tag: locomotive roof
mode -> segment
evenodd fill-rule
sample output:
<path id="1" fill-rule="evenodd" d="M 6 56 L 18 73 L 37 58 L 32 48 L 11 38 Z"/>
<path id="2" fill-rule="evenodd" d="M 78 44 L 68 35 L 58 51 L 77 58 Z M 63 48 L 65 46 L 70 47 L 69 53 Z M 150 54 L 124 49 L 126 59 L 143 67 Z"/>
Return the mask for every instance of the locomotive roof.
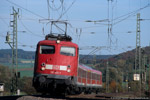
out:
<path id="1" fill-rule="evenodd" d="M 83 64 L 79 64 L 79 67 L 88 71 L 91 71 L 98 74 L 102 74 L 102 72 L 94 69 L 88 66 Z"/>
<path id="2" fill-rule="evenodd" d="M 41 44 L 46 45 L 59 44 L 55 42 L 57 41 L 56 40 L 42 40 L 41 42 L 40 40 L 38 44 L 43 45 Z M 66 45 L 70 46 L 73 46 L 78 47 L 78 45 L 70 41 L 60 41 L 59 45 L 60 44 L 62 44 L 68 46 Z"/>
<path id="3" fill-rule="evenodd" d="M 61 44 L 65 45 L 78 47 L 79 46 L 71 41 L 72 39 L 69 35 L 63 34 L 49 34 L 45 36 L 45 40 L 40 41 L 38 44 L 48 45 L 53 44 Z M 59 43 L 56 42 L 59 41 Z"/>
<path id="4" fill-rule="evenodd" d="M 67 41 L 72 41 L 72 39 L 69 35 L 63 34 L 49 34 L 45 36 L 45 39 L 48 40 L 54 40 Z"/>

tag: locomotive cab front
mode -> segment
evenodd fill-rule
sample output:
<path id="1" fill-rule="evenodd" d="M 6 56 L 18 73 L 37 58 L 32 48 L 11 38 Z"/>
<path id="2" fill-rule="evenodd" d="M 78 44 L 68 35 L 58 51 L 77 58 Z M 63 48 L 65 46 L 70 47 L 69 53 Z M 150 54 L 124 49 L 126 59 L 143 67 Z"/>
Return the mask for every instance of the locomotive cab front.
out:
<path id="1" fill-rule="evenodd" d="M 71 84 L 76 81 L 77 72 L 78 60 L 78 46 L 70 41 L 66 41 L 63 39 L 64 40 L 52 39 L 50 37 L 50 40 L 47 39 L 47 40 L 40 41 L 37 46 L 35 61 L 34 74 L 33 85 L 37 91 L 45 91 L 45 89 L 52 88 L 56 88 L 56 84 L 58 86 L 64 85 L 62 86 L 66 85 L 66 86 Z M 48 88 L 45 88 L 46 87 Z"/>

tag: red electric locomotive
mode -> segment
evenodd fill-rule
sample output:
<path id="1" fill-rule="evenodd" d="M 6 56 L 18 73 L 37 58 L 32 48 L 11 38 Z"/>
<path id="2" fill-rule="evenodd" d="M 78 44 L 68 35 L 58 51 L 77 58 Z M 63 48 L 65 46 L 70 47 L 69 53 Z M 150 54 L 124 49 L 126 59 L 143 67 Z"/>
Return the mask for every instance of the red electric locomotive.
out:
<path id="1" fill-rule="evenodd" d="M 79 49 L 77 44 L 71 42 L 72 38 L 69 36 L 65 34 L 60 34 L 56 35 L 52 34 L 50 34 L 45 37 L 45 40 L 39 42 L 37 45 L 35 60 L 34 72 L 33 85 L 37 92 L 46 93 L 60 93 L 75 94 L 83 92 L 88 93 L 94 92 L 92 91 L 98 92 L 102 86 L 102 73 L 99 71 L 93 69 L 85 65 L 81 64 L 78 63 L 79 53 Z"/>
<path id="2" fill-rule="evenodd" d="M 55 36 L 51 34 L 46 36 L 46 40 L 40 41 L 37 46 L 35 62 L 34 74 L 33 85 L 37 91 L 42 92 L 61 92 L 65 90 L 70 85 L 74 85 L 76 81 L 78 64 L 78 46 L 75 44 L 71 42 L 71 37 L 65 35 L 65 36 L 60 35 L 56 36 Z"/>

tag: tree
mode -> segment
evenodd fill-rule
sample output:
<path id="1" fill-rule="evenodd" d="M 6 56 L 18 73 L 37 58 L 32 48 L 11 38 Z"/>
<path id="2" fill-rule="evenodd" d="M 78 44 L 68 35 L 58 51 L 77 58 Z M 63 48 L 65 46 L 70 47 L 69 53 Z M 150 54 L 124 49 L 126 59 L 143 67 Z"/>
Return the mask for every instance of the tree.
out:
<path id="1" fill-rule="evenodd" d="M 116 83 L 113 79 L 110 84 L 110 91 L 112 92 L 116 92 Z"/>
<path id="2" fill-rule="evenodd" d="M 0 83 L 4 83 L 5 85 L 4 89 L 5 88 L 4 96 L 6 92 L 7 93 L 8 93 L 10 89 L 10 81 L 11 79 L 10 74 L 11 76 L 9 68 L 5 66 L 0 65 Z"/>
<path id="3" fill-rule="evenodd" d="M 32 83 L 32 77 L 24 77 L 20 79 L 20 83 L 19 86 L 20 90 L 24 92 L 29 95 L 37 94 L 35 89 L 33 88 Z"/>

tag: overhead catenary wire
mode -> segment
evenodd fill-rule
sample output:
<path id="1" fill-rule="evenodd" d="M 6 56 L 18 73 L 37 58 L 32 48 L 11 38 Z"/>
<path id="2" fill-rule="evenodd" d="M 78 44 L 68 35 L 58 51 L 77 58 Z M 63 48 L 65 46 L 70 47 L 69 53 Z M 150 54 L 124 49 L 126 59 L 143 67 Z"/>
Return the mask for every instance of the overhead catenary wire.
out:
<path id="1" fill-rule="evenodd" d="M 59 7 L 56 7 L 55 2 L 55 0 L 52 0 L 50 3 L 50 0 L 47 0 L 48 12 L 48 19 L 50 19 L 50 11 L 51 13 L 51 20 L 54 18 L 53 13 L 56 12 L 57 12 L 60 17 L 62 14 L 60 14 L 59 10 L 60 11 L 61 8 L 62 10 L 61 11 L 63 14 L 63 10 L 64 6 L 63 7 L 64 0 L 60 0 L 60 4 Z M 48 23 L 49 23 L 49 22 L 48 21 Z"/>
<path id="2" fill-rule="evenodd" d="M 74 0 L 70 6 L 65 10 L 57 20 L 59 20 L 63 17 L 62 16 L 66 14 L 73 5 L 74 4 L 76 0 Z"/>
<path id="3" fill-rule="evenodd" d="M 92 46 L 93 50 L 87 54 L 87 56 L 95 54 L 97 52 L 103 48 L 107 48 L 109 47 L 103 46 L 97 47 L 99 46 L 95 47 L 97 46 Z M 81 61 L 87 57 L 84 57 L 80 59 Z M 89 46 L 88 48 L 90 48 Z M 80 50 L 81 50 L 81 49 L 80 48 Z"/>
<path id="4" fill-rule="evenodd" d="M 49 0 L 47 0 L 48 12 L 48 19 L 50 19 L 50 12 L 49 5 L 50 7 L 49 3 Z"/>
<path id="5" fill-rule="evenodd" d="M 24 28 L 31 34 L 35 35 L 33 36 L 44 37 L 40 35 L 39 35 L 35 33 L 34 33 L 27 28 L 21 20 L 19 20 Z"/>
<path id="6" fill-rule="evenodd" d="M 55 10 L 53 11 L 57 11 L 62 8 L 64 0 L 60 0 L 60 4 L 61 3 L 59 7 L 56 8 L 55 3 L 54 4 L 55 0 L 52 0 L 51 3 L 52 3 L 54 7 L 52 7 L 49 2 L 51 1 L 47 0 L 47 3 L 49 3 L 48 5 L 50 9 Z"/>
<path id="7" fill-rule="evenodd" d="M 141 8 L 131 12 L 122 16 L 121 16 L 114 19 L 113 19 L 113 7 L 112 7 L 112 18 L 111 21 L 109 20 L 109 1 L 112 1 L 112 0 L 108 0 L 108 40 L 110 44 L 110 47 L 112 43 L 113 43 L 112 36 L 113 35 L 112 33 L 114 32 L 112 32 L 113 25 L 119 24 L 117 24 L 123 21 L 132 16 L 138 12 L 150 6 L 149 4 Z M 110 22 L 111 22 L 111 27 L 110 27 Z M 113 21 L 115 21 L 114 24 Z M 120 19 L 121 17 L 122 19 Z M 117 21 L 118 19 L 119 21 Z M 111 2 L 112 3 L 112 2 Z M 127 16 L 127 17 L 126 17 Z M 125 17 L 125 18 L 124 17 Z M 120 20 L 119 19 L 120 19 Z"/>
<path id="8" fill-rule="evenodd" d="M 8 27 L 9 27 L 8 23 L 2 18 L 1 19 L 1 15 L 0 18 L 4 24 Z"/>
<path id="9" fill-rule="evenodd" d="M 138 12 L 148 7 L 149 7 L 149 4 L 146 6 L 143 7 L 144 7 L 130 13 L 126 14 L 125 15 L 118 17 L 116 19 L 113 19 L 113 17 L 112 17 L 112 21 L 114 20 L 117 21 L 117 22 L 114 23 L 114 25 L 118 24 L 118 23 L 128 19 L 129 17 L 133 16 L 135 14 Z M 126 49 L 122 48 L 124 50 L 127 51 Z M 114 42 L 111 40 L 111 42 Z M 112 24 L 113 24 L 113 21 Z M 124 17 L 126 17 L 124 18 Z M 129 15 L 128 14 L 129 14 Z M 119 20 L 119 21 L 118 21 Z M 108 21 L 109 22 L 109 21 Z"/>
<path id="10" fill-rule="evenodd" d="M 51 6 L 49 2 L 51 1 L 47 0 L 47 1 L 48 7 L 49 5 L 48 11 L 53 10 L 51 11 L 56 11 L 59 15 L 59 17 L 55 19 L 57 20 L 55 21 L 59 21 L 69 10 L 73 5 L 74 4 L 76 0 L 73 1 L 69 7 L 65 10 L 64 1 L 65 0 L 60 0 L 60 5 L 57 9 L 54 2 L 54 0 L 52 2 L 52 4 L 54 7 Z M 61 8 L 61 14 L 59 13 L 60 11 Z M 50 8 L 50 9 L 49 10 L 49 8 Z M 51 19 L 52 19 L 52 18 L 51 17 Z M 48 21 L 48 23 L 49 23 L 49 22 Z"/>
<path id="11" fill-rule="evenodd" d="M 18 42 L 19 45 L 18 46 L 24 47 L 28 47 L 36 49 L 36 45 L 31 45 L 25 44 L 19 41 Z"/>
<path id="12" fill-rule="evenodd" d="M 116 21 L 115 23 L 114 21 L 114 25 L 115 25 L 127 19 L 132 16 L 133 16 L 138 12 L 148 7 L 150 7 L 150 4 L 147 4 L 147 5 L 134 11 L 128 13 L 118 17 L 112 20 Z M 115 20 L 118 20 L 119 19 L 121 20 L 117 21 Z M 121 19 L 119 18 L 123 18 Z M 125 17 L 125 18 L 124 19 L 124 17 Z"/>
<path id="13" fill-rule="evenodd" d="M 124 19 L 123 16 L 122 18 L 120 18 L 116 21 Z M 55 6 L 57 5 L 53 6 L 54 9 L 58 7 Z M 27 25 L 26 24 L 26 27 L 29 28 L 31 27 L 27 27 Z M 50 0 L 53 1 L 55 0 Z M 126 18 L 126 20 L 127 20 L 127 19 Z M 89 26 L 89 28 L 90 28 L 90 27 Z M 83 32 L 82 31 L 82 33 L 83 33 Z M 33 35 L 34 35 L 34 34 L 33 33 Z"/>
<path id="14" fill-rule="evenodd" d="M 38 14 L 27 9 L 13 2 L 9 0 L 5 0 L 8 2 L 24 10 L 31 13 L 32 14 L 38 17 L 43 18 L 45 19 L 46 18 Z"/>
<path id="15" fill-rule="evenodd" d="M 117 20 L 129 15 L 134 13 L 134 14 L 150 6 L 150 4 L 147 4 L 147 5 L 141 8 L 135 10 L 126 14 L 120 16 L 112 20 Z"/>

